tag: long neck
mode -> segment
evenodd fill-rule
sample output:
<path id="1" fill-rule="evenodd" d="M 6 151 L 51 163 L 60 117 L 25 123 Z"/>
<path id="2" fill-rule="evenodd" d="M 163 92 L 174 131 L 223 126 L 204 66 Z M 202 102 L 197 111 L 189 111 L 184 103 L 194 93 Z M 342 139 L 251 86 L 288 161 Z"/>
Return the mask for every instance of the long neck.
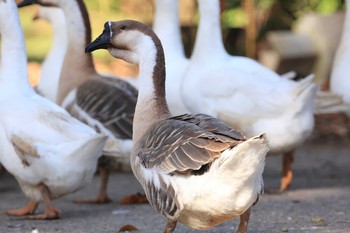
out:
<path id="1" fill-rule="evenodd" d="M 13 0 L 7 0 L 6 3 L 2 3 L 0 7 L 6 7 L 7 13 L 1 12 L 0 21 L 1 46 L 0 81 L 0 91 L 3 96 L 6 91 L 6 93 L 17 94 L 17 93 L 21 94 L 26 92 L 30 92 L 33 90 L 30 86 L 28 78 L 27 65 L 27 59 L 25 43 L 24 37 L 19 18 L 17 8 Z"/>
<path id="2" fill-rule="evenodd" d="M 197 0 L 199 9 L 200 18 L 194 47 L 193 54 L 191 58 L 211 56 L 218 53 L 227 53 L 223 45 L 222 39 L 220 17 L 220 7 L 219 0 Z"/>
<path id="3" fill-rule="evenodd" d="M 159 40 L 155 46 L 151 46 L 153 49 L 146 49 L 146 45 L 144 48 L 139 65 L 139 87 L 138 98 L 135 111 L 133 127 L 133 140 L 137 142 L 152 125 L 160 120 L 170 116 L 165 97 L 165 64 L 163 50 Z"/>
<path id="4" fill-rule="evenodd" d="M 59 54 L 59 58 L 61 58 L 65 56 L 68 42 L 66 26 L 66 21 L 64 16 L 63 13 L 61 14 L 56 14 L 57 18 L 52 20 L 51 22 L 52 26 L 52 35 L 53 33 L 52 47 L 50 51 L 50 54 L 52 54 L 56 56 Z"/>
<path id="5" fill-rule="evenodd" d="M 178 11 L 178 0 L 155 0 L 155 11 L 153 27 L 154 30 L 162 42 L 163 47 L 165 52 L 165 56 L 176 56 L 185 57 L 184 50 L 181 37 L 181 33 L 180 29 Z"/>
<path id="6" fill-rule="evenodd" d="M 50 22 L 52 26 L 52 46 L 49 52 L 42 65 L 41 70 L 41 74 L 39 86 L 39 89 L 43 92 L 44 96 L 56 102 L 58 88 L 59 82 L 62 66 L 66 52 L 67 48 L 67 37 L 66 24 L 63 12 L 59 12 L 55 12 L 54 18 L 50 19 Z"/>
<path id="7" fill-rule="evenodd" d="M 346 0 L 346 10 L 343 29 L 342 35 L 342 39 L 341 40 L 343 44 L 348 44 L 350 39 L 350 0 Z M 349 50 L 350 48 L 349 46 L 344 46 L 344 48 L 345 48 L 350 52 Z"/>
<path id="8" fill-rule="evenodd" d="M 66 20 L 67 37 L 68 41 L 67 50 L 64 60 L 59 85 L 59 91 L 57 101 L 60 105 L 68 93 L 92 77 L 96 73 L 91 54 L 84 52 L 87 44 L 91 42 L 91 30 L 87 10 L 82 0 L 62 0 L 62 4 L 61 7 L 64 13 Z"/>

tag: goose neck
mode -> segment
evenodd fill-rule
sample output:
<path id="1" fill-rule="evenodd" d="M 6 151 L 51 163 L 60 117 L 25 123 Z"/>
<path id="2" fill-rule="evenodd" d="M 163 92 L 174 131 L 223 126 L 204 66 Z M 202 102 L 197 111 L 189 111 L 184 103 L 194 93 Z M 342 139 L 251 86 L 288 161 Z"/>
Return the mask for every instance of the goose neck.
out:
<path id="1" fill-rule="evenodd" d="M 62 45 L 64 48 L 64 52 L 67 44 L 67 35 L 66 24 L 65 19 L 63 13 L 60 17 L 51 22 L 52 28 L 52 35 L 53 35 L 52 39 L 53 48 L 62 50 Z"/>
<path id="2" fill-rule="evenodd" d="M 62 68 L 62 71 L 59 84 L 58 103 L 60 104 L 69 93 L 72 90 L 79 86 L 86 81 L 92 78 L 96 73 L 91 53 L 85 53 L 85 48 L 91 41 L 91 28 L 87 10 L 82 0 L 62 0 L 60 6 L 64 13 L 66 21 L 67 39 L 67 48 Z"/>
<path id="3" fill-rule="evenodd" d="M 77 46 L 84 48 L 91 42 L 91 29 L 89 17 L 85 4 L 82 0 L 62 0 L 60 6 L 64 13 L 66 19 L 67 33 L 71 47 L 73 48 Z"/>
<path id="4" fill-rule="evenodd" d="M 343 29 L 343 33 L 342 38 L 343 36 L 343 41 L 347 41 L 345 42 L 348 43 L 348 41 L 350 38 L 350 0 L 346 0 L 346 9 Z"/>
<path id="5" fill-rule="evenodd" d="M 66 53 L 67 45 L 67 36 L 65 20 L 63 13 L 60 9 L 60 12 L 56 12 L 55 18 L 50 20 L 52 27 L 52 45 L 50 51 L 45 59 L 42 64 L 41 69 L 40 81 L 38 85 L 39 89 L 43 92 L 44 96 L 56 102 L 58 88 L 62 65 Z"/>
<path id="6" fill-rule="evenodd" d="M 1 72 L 0 77 L 0 82 L 1 93 L 3 94 L 4 91 L 12 92 L 13 90 L 17 90 L 23 93 L 23 90 L 31 90 L 28 78 L 27 65 L 27 59 L 25 43 L 24 36 L 21 26 L 18 13 L 17 7 L 13 0 L 9 0 L 1 3 L 0 7 L 6 7 L 6 13 L 0 11 L 0 21 L 1 49 L 1 57 L 0 68 Z"/>
<path id="7" fill-rule="evenodd" d="M 135 111 L 133 129 L 133 139 L 137 141 L 144 135 L 148 128 L 160 120 L 170 116 L 165 97 L 165 68 L 164 53 L 159 40 L 155 40 L 155 45 L 150 50 L 146 49 L 142 50 L 141 58 L 139 64 L 139 89 L 138 98 Z"/>
<path id="8" fill-rule="evenodd" d="M 51 22 L 52 28 L 52 46 L 48 55 L 45 61 L 50 60 L 52 60 L 52 62 L 62 62 L 66 53 L 67 45 L 67 35 L 65 19 L 63 16 L 56 19 Z"/>
<path id="9" fill-rule="evenodd" d="M 153 28 L 156 33 L 161 40 L 166 56 L 170 55 L 173 56 L 177 55 L 185 58 L 184 50 L 181 37 L 181 33 L 179 21 L 178 8 L 178 0 L 155 0 L 155 12 L 154 17 Z"/>
<path id="10" fill-rule="evenodd" d="M 219 0 L 197 0 L 200 18 L 193 52 L 193 57 L 200 56 L 208 56 L 209 54 L 226 53 L 226 51 L 223 45 L 222 38 L 221 30 L 220 13 L 220 7 Z"/>

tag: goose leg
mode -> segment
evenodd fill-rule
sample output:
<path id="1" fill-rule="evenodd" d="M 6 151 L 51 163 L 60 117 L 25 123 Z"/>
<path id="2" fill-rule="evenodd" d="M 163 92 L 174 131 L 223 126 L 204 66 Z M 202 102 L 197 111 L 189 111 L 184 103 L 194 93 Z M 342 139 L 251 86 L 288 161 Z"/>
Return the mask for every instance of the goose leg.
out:
<path id="1" fill-rule="evenodd" d="M 236 233 L 247 233 L 248 224 L 250 216 L 250 208 L 244 212 L 240 217 L 240 222 L 237 230 Z"/>
<path id="2" fill-rule="evenodd" d="M 280 192 L 284 192 L 291 184 L 293 176 L 291 166 L 293 162 L 294 158 L 294 150 L 293 150 L 289 152 L 288 152 L 283 155 L 283 163 L 282 176 L 281 181 Z"/>
<path id="3" fill-rule="evenodd" d="M 101 167 L 98 167 L 99 172 L 101 179 L 101 181 L 98 196 L 92 199 L 82 200 L 75 200 L 74 203 L 78 203 L 95 204 L 105 204 L 111 202 L 112 200 L 108 197 L 107 192 L 107 188 L 109 177 L 109 170 L 106 169 Z"/>
<path id="4" fill-rule="evenodd" d="M 329 91 L 330 90 L 330 86 L 329 79 L 324 80 L 321 84 L 321 90 L 325 91 Z"/>
<path id="5" fill-rule="evenodd" d="M 34 201 L 29 201 L 26 206 L 22 208 L 18 209 L 8 210 L 6 212 L 7 215 L 14 216 L 22 216 L 26 215 L 33 214 L 36 209 L 38 205 L 38 202 Z"/>
<path id="6" fill-rule="evenodd" d="M 173 233 L 176 227 L 177 223 L 177 221 L 168 220 L 165 228 L 163 232 L 164 233 Z"/>
<path id="7" fill-rule="evenodd" d="M 5 168 L 0 164 L 0 174 L 2 174 L 6 172 Z"/>
<path id="8" fill-rule="evenodd" d="M 31 216 L 29 217 L 32 219 L 59 219 L 60 217 L 60 211 L 54 207 L 51 201 L 51 197 L 49 189 L 43 184 L 41 184 L 37 187 L 40 189 L 43 199 L 43 202 L 45 206 L 45 209 L 43 214 L 39 214 Z"/>

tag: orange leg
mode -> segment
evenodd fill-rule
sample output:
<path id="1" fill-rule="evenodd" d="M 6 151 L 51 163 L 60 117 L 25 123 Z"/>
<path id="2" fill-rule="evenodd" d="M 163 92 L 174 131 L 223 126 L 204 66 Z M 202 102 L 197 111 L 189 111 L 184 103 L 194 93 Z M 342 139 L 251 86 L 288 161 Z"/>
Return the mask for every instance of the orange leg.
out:
<path id="1" fill-rule="evenodd" d="M 43 198 L 43 202 L 45 206 L 45 209 L 43 214 L 39 214 L 31 216 L 29 217 L 32 219 L 59 219 L 60 217 L 60 211 L 54 207 L 51 201 L 51 197 L 49 189 L 43 184 L 41 184 L 38 186 L 41 192 Z"/>
<path id="2" fill-rule="evenodd" d="M 148 201 L 146 196 L 147 195 L 138 193 L 136 194 L 127 196 L 123 198 L 122 199 L 120 202 L 122 204 L 128 205 L 129 204 L 141 204 L 148 203 Z"/>
<path id="3" fill-rule="evenodd" d="M 280 192 L 283 192 L 291 185 L 293 177 L 292 171 L 291 167 L 294 159 L 294 150 L 288 152 L 283 155 L 283 161 L 282 176 L 281 181 Z"/>
<path id="4" fill-rule="evenodd" d="M 329 91 L 330 89 L 329 79 L 324 80 L 321 84 L 321 90 L 325 91 Z"/>
<path id="5" fill-rule="evenodd" d="M 107 188 L 109 176 L 109 171 L 106 169 L 99 167 L 98 169 L 100 174 L 101 180 L 100 189 L 99 187 L 99 192 L 96 198 L 84 200 L 75 200 L 74 203 L 78 203 L 95 204 L 105 204 L 111 202 L 112 200 L 108 197 L 107 192 Z"/>
<path id="6" fill-rule="evenodd" d="M 236 233 L 247 233 L 247 231 L 250 215 L 250 208 L 240 216 L 240 222 L 237 230 Z"/>
<path id="7" fill-rule="evenodd" d="M 34 201 L 29 201 L 26 206 L 22 208 L 18 209 L 8 210 L 6 212 L 7 215 L 14 216 L 20 216 L 29 215 L 34 213 L 38 205 L 38 202 Z"/>

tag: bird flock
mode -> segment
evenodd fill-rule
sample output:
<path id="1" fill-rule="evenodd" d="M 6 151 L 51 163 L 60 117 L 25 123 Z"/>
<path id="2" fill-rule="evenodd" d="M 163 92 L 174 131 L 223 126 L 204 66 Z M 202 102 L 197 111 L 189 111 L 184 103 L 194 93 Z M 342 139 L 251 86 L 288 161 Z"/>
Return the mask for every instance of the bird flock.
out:
<path id="1" fill-rule="evenodd" d="M 279 75 L 249 58 L 229 55 L 224 48 L 221 35 L 219 0 L 197 0 L 199 9 L 199 23 L 194 49 L 190 58 L 185 57 L 181 38 L 178 14 L 178 0 L 155 0 L 155 16 L 153 29 L 141 22 L 132 20 L 110 21 L 106 22 L 100 35 L 92 41 L 89 14 L 82 0 L 23 0 L 17 6 L 15 0 L 0 0 L 0 25 L 1 45 L 0 68 L 0 164 L 15 177 L 21 189 L 29 200 L 24 208 L 5 210 L 9 216 L 27 216 L 32 219 L 56 219 L 61 217 L 61 211 L 53 205 L 52 200 L 76 191 L 90 183 L 97 168 L 100 173 L 101 181 L 99 192 L 95 198 L 75 201 L 79 203 L 105 203 L 111 201 L 107 193 L 108 176 L 112 170 L 131 169 L 142 187 L 149 203 L 159 214 L 166 218 L 164 233 L 174 232 L 178 222 L 194 229 L 204 230 L 238 217 L 240 222 L 236 233 L 247 233 L 251 209 L 264 193 L 263 177 L 266 155 L 271 154 L 282 154 L 282 173 L 279 192 L 283 193 L 291 185 L 293 176 L 292 165 L 294 152 L 312 133 L 314 126 L 314 102 L 318 89 L 311 75 L 297 81 Z M 49 21 L 53 29 L 53 45 L 42 65 L 39 84 L 33 88 L 29 85 L 25 41 L 19 18 L 18 7 L 24 7 L 33 4 L 40 4 L 40 9 L 36 17 Z M 100 49 L 107 50 L 114 58 L 138 65 L 139 71 L 136 83 L 130 83 L 124 79 L 111 75 L 97 73 L 91 52 Z M 344 80 L 346 48 L 346 42 L 337 56 L 339 67 L 334 69 L 331 84 L 335 91 L 345 91 L 344 100 L 348 100 L 349 88 L 338 83 L 350 83 Z M 43 213 L 36 213 L 37 206 L 41 203 L 45 206 Z M 343 40 L 349 36 L 344 33 Z"/>

